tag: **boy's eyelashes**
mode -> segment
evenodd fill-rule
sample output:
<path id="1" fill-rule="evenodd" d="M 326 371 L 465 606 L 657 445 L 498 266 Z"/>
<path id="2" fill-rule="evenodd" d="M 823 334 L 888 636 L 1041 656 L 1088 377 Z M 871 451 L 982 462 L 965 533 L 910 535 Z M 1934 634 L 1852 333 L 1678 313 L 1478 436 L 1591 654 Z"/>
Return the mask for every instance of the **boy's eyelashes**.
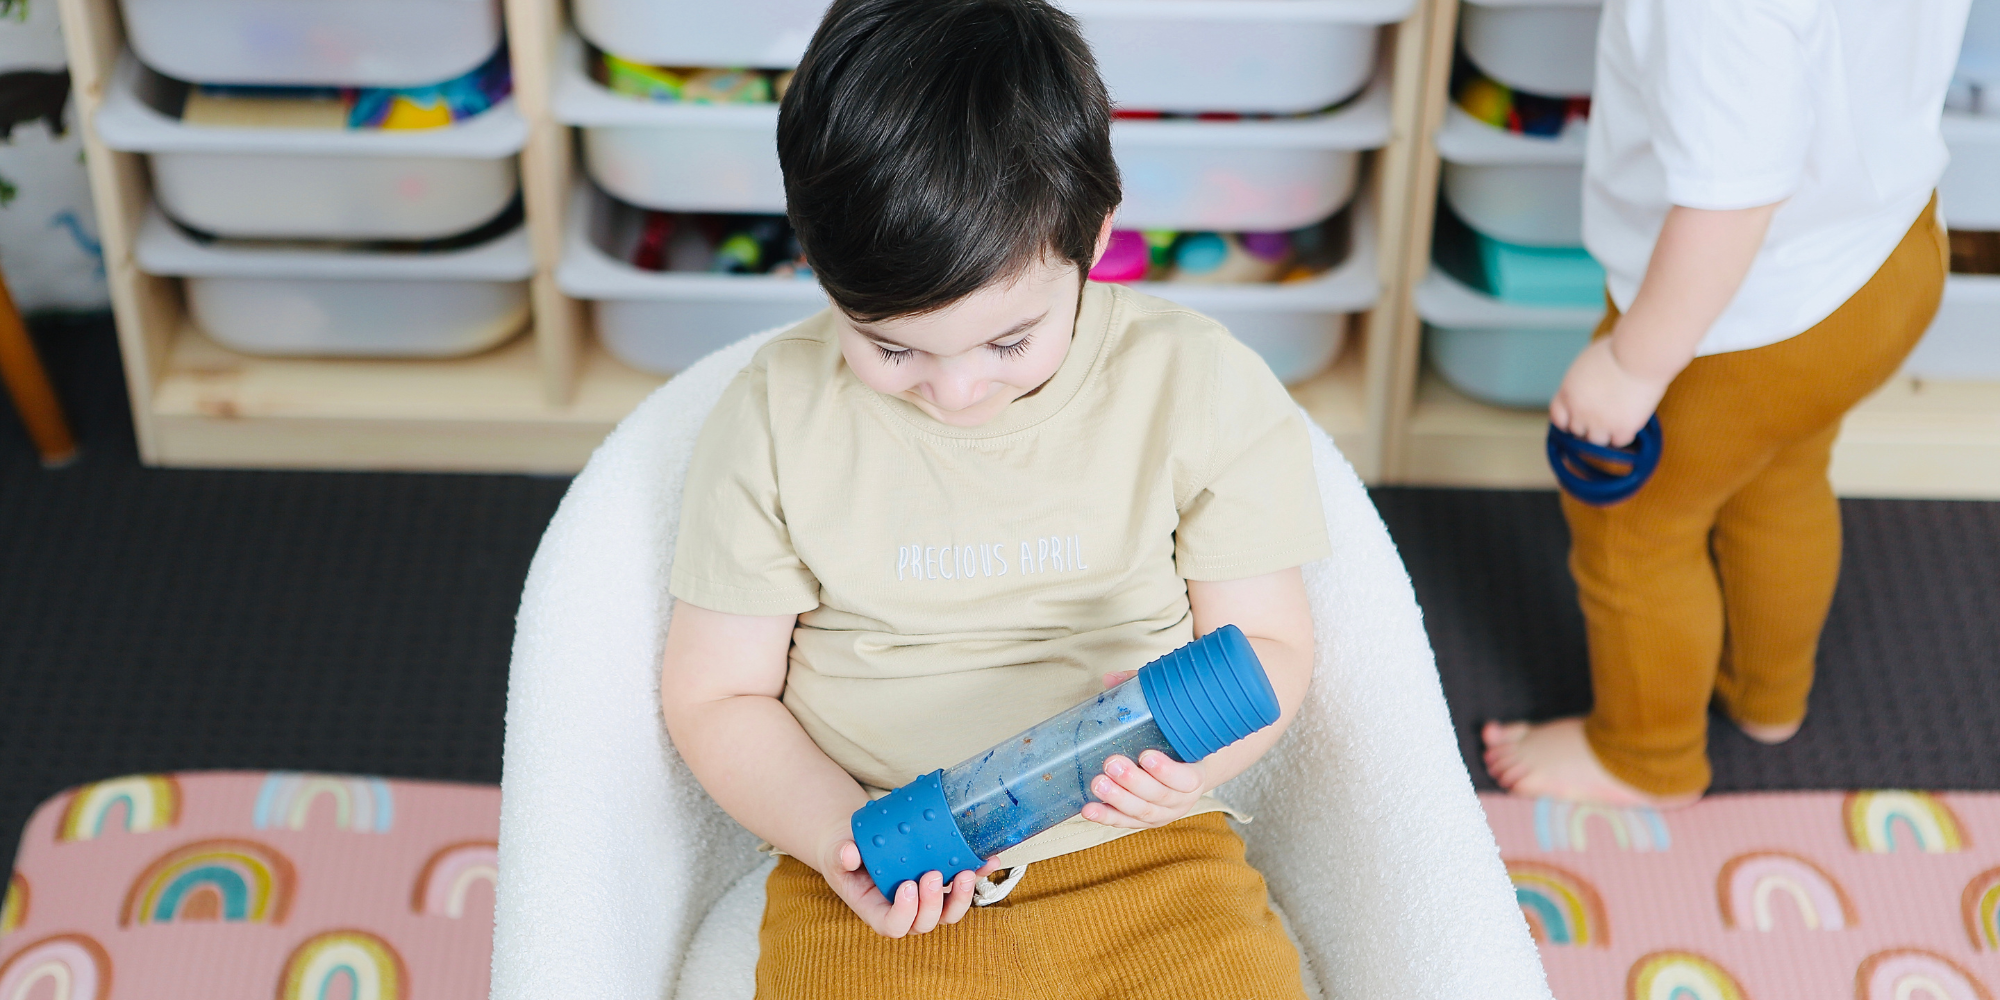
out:
<path id="1" fill-rule="evenodd" d="M 1024 335 L 1008 344 L 990 343 L 983 345 L 1004 358 L 1015 358 L 1027 351 L 1032 335 Z M 870 340 L 870 344 L 875 347 L 885 362 L 893 364 L 900 364 L 915 351 L 909 348 L 893 348 L 881 342 Z"/>

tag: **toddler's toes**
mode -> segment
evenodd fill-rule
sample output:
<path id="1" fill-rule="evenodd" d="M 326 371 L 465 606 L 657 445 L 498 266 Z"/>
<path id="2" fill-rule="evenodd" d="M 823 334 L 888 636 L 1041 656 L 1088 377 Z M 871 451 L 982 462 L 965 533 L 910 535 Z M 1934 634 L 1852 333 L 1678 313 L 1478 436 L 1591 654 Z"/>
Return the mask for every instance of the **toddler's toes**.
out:
<path id="1" fill-rule="evenodd" d="M 1802 719 L 1788 724 L 1763 724 L 1737 720 L 1733 720 L 1741 731 L 1755 741 L 1769 745 L 1776 745 L 1784 742 L 1796 735 L 1803 723 Z"/>
<path id="2" fill-rule="evenodd" d="M 1486 722 L 1481 731 L 1482 739 L 1489 751 L 1510 747 L 1518 743 L 1531 729 L 1530 723 L 1522 722 L 1504 723 L 1495 720 Z"/>

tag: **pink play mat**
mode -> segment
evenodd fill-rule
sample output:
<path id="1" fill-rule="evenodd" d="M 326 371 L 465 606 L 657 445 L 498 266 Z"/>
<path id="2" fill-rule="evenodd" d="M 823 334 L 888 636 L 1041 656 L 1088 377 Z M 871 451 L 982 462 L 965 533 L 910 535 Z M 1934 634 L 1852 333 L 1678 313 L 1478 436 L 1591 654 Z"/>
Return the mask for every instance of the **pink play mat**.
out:
<path id="1" fill-rule="evenodd" d="M 38 809 L 26 828 L 0 916 L 0 999 L 25 1000 L 484 1000 L 488 993 L 499 802 L 498 787 L 286 772 L 205 772 L 134 776 L 95 783 L 61 794 Z"/>
<path id="2" fill-rule="evenodd" d="M 29 821 L 0 915 L 0 1000 L 483 1000 L 488 988 L 499 789 L 280 771 L 133 776 L 84 786 L 51 799 Z M 1870 791 L 1718 796 L 1671 814 L 1484 795 L 1482 800 L 1559 1000 L 2000 1000 L 2000 795 Z"/>
<path id="3" fill-rule="evenodd" d="M 1484 795 L 1482 801 L 1558 1000 L 1995 1000 L 2000 970 L 2000 795 L 1883 791 L 1845 793 L 1769 793 L 1714 796 L 1688 809 L 1666 813 Z"/>

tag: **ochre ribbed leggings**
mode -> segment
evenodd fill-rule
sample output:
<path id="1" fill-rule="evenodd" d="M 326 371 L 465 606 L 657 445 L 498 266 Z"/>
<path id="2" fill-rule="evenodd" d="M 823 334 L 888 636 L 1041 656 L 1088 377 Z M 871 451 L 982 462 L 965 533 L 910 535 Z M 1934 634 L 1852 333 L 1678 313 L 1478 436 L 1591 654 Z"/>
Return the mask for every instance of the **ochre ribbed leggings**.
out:
<path id="1" fill-rule="evenodd" d="M 1562 497 L 1572 537 L 1571 565 L 1587 627 L 1595 704 L 1584 729 L 1596 755 L 1613 775 L 1651 795 L 1678 795 L 1703 791 L 1711 781 L 1706 749 L 1707 708 L 1712 696 L 1732 719 L 1778 725 L 1803 719 L 1820 633 L 1834 593 L 1840 563 L 1841 515 L 1827 476 L 1831 449 L 1845 413 L 1889 379 L 1926 329 L 1941 297 L 1949 250 L 1933 199 L 1877 273 L 1833 314 L 1797 336 L 1770 346 L 1698 358 L 1673 381 L 1658 409 L 1666 444 L 1657 472 L 1631 500 L 1603 509 Z M 1597 332 L 1605 336 L 1619 315 L 1614 307 Z"/>
<path id="2" fill-rule="evenodd" d="M 1149 997 L 1230 1000 L 1304 1000 L 1298 954 L 1269 906 L 1264 878 L 1244 860 L 1244 844 L 1221 813 L 1208 813 L 1032 865 L 1011 894 L 993 906 L 973 908 L 960 923 L 894 941 L 874 933 L 840 901 L 817 872 L 791 857 L 783 858 L 769 878 L 756 975 L 757 1000 L 1069 1000 Z"/>

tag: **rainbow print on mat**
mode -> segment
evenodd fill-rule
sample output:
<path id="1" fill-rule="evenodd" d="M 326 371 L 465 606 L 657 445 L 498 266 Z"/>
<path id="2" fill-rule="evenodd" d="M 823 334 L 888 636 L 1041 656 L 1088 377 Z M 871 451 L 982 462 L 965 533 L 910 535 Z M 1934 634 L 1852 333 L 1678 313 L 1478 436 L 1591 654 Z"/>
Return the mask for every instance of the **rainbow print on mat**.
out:
<path id="1" fill-rule="evenodd" d="M 1593 826 L 1600 830 L 1599 837 L 1609 836 L 1618 849 L 1639 852 L 1668 850 L 1671 843 L 1670 832 L 1658 811 L 1645 807 L 1614 807 L 1588 803 L 1542 798 L 1535 801 L 1534 825 L 1539 848 L 1546 851 L 1583 851 L 1587 849 Z"/>
<path id="2" fill-rule="evenodd" d="M 20 872 L 14 872 L 11 876 L 4 895 L 0 900 L 0 936 L 12 933 L 24 924 L 28 916 L 31 899 L 30 887 L 25 877 Z"/>
<path id="3" fill-rule="evenodd" d="M 1535 942 L 1556 945 L 1608 947 L 1610 942 L 1608 925 L 1601 899 L 1595 889 L 1580 876 L 1555 866 L 1529 861 L 1506 861 L 1506 867 L 1518 901 Z"/>
<path id="4" fill-rule="evenodd" d="M 401 956 L 382 938 L 361 930 L 336 930 L 314 936 L 295 949 L 287 962 L 277 994 L 278 1000 L 319 1000 L 334 996 L 346 996 L 354 1000 L 402 1000 L 409 991 L 408 976 Z M 335 984 L 344 984 L 345 993 L 337 991 Z"/>
<path id="5" fill-rule="evenodd" d="M 295 880 L 294 867 L 283 855 L 264 845 L 245 840 L 221 839 L 193 843 L 170 852 L 150 865 L 129 888 L 121 915 L 120 926 L 204 920 L 282 924 L 289 910 Z"/>
<path id="6" fill-rule="evenodd" d="M 178 822 L 181 805 L 180 787 L 173 777 L 166 775 L 134 775 L 83 785 L 73 792 L 58 826 L 57 839 L 64 842 L 93 840 L 107 832 L 107 822 L 122 804 L 122 819 L 111 828 L 133 833 L 147 832 L 170 828 Z"/>
<path id="7" fill-rule="evenodd" d="M 108 953 L 95 940 L 80 934 L 64 934 L 40 940 L 19 951 L 0 965 L 0 998 L 19 1000 L 38 995 L 52 996 L 58 1000 L 105 1000 L 110 994 L 112 968 Z M 53 994 L 39 990 L 43 983 L 51 984 Z"/>
<path id="8" fill-rule="evenodd" d="M 1970 972 L 1943 956 L 1918 948 L 1901 948 L 1876 953 L 1862 963 L 1856 974 L 1856 1000 L 1993 1000 L 1992 994 Z"/>
<path id="9" fill-rule="evenodd" d="M 1974 948 L 1981 951 L 2000 951 L 2000 868 L 1991 868 L 1973 877 L 1966 886 L 1961 898 L 1962 914 L 1965 926 Z"/>
<path id="10" fill-rule="evenodd" d="M 1748 1000 L 1734 978 L 1720 966 L 1705 957 L 1686 951 L 1661 951 L 1644 956 L 1631 967 L 1627 982 L 1628 1000 Z"/>
<path id="11" fill-rule="evenodd" d="M 294 772 L 272 772 L 266 777 L 255 806 L 253 821 L 258 830 L 274 829 L 305 830 L 316 799 L 328 795 L 334 803 L 336 828 L 356 832 L 389 833 L 393 823 L 393 796 L 386 782 L 378 778 L 310 774 Z"/>
<path id="12" fill-rule="evenodd" d="M 1722 867 L 1717 879 L 1717 894 L 1724 926 L 1733 929 L 1752 929 L 1769 933 L 1777 926 L 1772 899 L 1781 895 L 1787 898 L 1807 930 L 1839 930 L 1855 927 L 1859 919 L 1849 895 L 1828 872 L 1803 856 L 1781 851 L 1756 851 L 1735 856 Z"/>
<path id="13" fill-rule="evenodd" d="M 498 860 L 497 843 L 490 841 L 470 841 L 447 846 L 435 853 L 421 870 L 412 895 L 412 910 L 420 915 L 439 915 L 455 918 L 464 917 L 466 893 L 473 884 L 482 881 L 497 888 Z"/>
<path id="14" fill-rule="evenodd" d="M 1898 848 L 1898 827 L 1903 829 L 1916 848 L 1923 853 L 1955 853 L 1968 844 L 1957 817 L 1942 800 L 1927 792 L 1895 790 L 1878 790 L 1849 793 L 1842 804 L 1849 841 L 1856 850 L 1873 853 L 1890 853 Z"/>

